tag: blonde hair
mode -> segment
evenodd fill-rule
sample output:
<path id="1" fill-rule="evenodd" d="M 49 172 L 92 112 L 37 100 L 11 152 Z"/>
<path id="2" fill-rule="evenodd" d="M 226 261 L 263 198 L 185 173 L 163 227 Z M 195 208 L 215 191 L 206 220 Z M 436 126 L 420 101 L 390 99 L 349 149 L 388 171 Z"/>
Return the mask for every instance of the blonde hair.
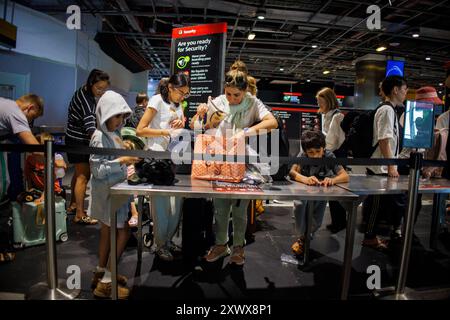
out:
<path id="1" fill-rule="evenodd" d="M 328 109 L 327 111 L 332 110 L 338 108 L 338 102 L 335 93 L 331 88 L 325 87 L 318 91 L 316 95 L 316 99 L 320 97 L 324 99 L 327 105 Z"/>
<path id="2" fill-rule="evenodd" d="M 246 73 L 244 74 L 248 74 L 248 69 L 246 65 L 243 61 L 239 60 L 236 60 L 230 67 L 230 71 L 235 70 L 236 70 Z"/>
<path id="3" fill-rule="evenodd" d="M 257 83 L 255 78 L 251 76 L 247 76 L 248 87 L 247 91 L 254 96 L 258 95 L 257 94 L 257 87 L 256 83 Z"/>
<path id="4" fill-rule="evenodd" d="M 22 97 L 18 98 L 18 101 L 31 103 L 32 104 L 38 109 L 37 117 L 43 116 L 44 110 L 44 102 L 42 98 L 35 94 L 27 94 L 29 95 L 20 96 Z"/>

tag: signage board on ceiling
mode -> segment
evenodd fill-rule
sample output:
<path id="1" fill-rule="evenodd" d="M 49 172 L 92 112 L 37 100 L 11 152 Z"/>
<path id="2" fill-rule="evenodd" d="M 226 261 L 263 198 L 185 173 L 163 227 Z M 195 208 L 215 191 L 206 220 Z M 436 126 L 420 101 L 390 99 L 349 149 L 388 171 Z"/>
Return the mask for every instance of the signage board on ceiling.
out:
<path id="1" fill-rule="evenodd" d="M 10 23 L 3 19 L 0 19 L 0 45 L 10 48 L 16 48 L 17 28 L 16 26 Z"/>
<path id="2" fill-rule="evenodd" d="M 191 81 L 190 96 L 183 104 L 185 116 L 190 120 L 193 115 L 195 115 L 197 107 L 200 103 L 206 103 L 209 96 L 215 97 L 222 94 L 225 63 L 225 47 L 226 41 L 227 23 L 217 23 L 178 28 L 173 28 L 172 33 L 171 62 L 171 73 L 183 72 L 189 76 Z"/>

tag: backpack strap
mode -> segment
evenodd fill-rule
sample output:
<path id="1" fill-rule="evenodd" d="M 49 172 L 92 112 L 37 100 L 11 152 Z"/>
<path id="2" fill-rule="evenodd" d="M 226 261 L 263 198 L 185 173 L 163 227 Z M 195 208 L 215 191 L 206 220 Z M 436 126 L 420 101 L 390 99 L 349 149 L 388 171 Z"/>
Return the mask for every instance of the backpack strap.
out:
<path id="1" fill-rule="evenodd" d="M 337 108 L 333 110 L 332 114 L 332 118 L 337 114 L 341 113 L 339 109 Z"/>
<path id="2" fill-rule="evenodd" d="M 399 123 L 397 118 L 397 114 L 395 110 L 395 106 L 389 101 L 382 101 L 384 102 L 380 102 L 376 109 L 374 111 L 374 117 L 379 108 L 380 108 L 385 105 L 388 105 L 393 109 L 394 113 L 394 122 L 393 126 L 394 130 L 395 128 L 397 129 L 398 141 L 397 140 L 395 155 L 393 156 L 398 156 L 399 152 L 400 136 L 399 137 L 400 133 Z M 375 144 L 375 149 L 377 148 L 379 143 L 377 142 L 376 146 Z"/>

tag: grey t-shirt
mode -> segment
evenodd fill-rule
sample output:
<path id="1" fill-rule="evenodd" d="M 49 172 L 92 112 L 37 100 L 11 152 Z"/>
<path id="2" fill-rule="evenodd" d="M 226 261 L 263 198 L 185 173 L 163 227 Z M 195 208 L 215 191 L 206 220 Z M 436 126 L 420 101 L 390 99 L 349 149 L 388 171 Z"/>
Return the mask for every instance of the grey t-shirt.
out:
<path id="1" fill-rule="evenodd" d="M 0 97 L 0 141 L 4 137 L 26 131 L 31 131 L 26 117 L 25 115 L 18 106 L 15 101 L 3 98 Z"/>
<path id="2" fill-rule="evenodd" d="M 319 180 L 323 180 L 325 178 L 330 178 L 336 176 L 343 168 L 342 166 L 337 164 L 331 165 L 303 165 L 299 164 L 301 168 L 300 174 L 308 177 L 313 176 L 317 177 Z M 324 158 L 335 158 L 335 156 L 331 151 L 325 150 Z M 299 153 L 298 157 L 308 157 L 303 151 Z"/>

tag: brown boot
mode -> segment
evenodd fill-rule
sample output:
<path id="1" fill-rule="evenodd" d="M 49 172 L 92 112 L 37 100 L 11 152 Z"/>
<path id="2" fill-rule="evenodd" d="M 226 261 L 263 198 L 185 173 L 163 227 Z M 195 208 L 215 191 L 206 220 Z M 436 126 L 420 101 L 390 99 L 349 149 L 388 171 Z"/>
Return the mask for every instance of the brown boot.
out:
<path id="1" fill-rule="evenodd" d="M 245 263 L 245 259 L 244 248 L 241 246 L 234 246 L 232 250 L 232 252 L 229 263 L 231 264 L 233 263 L 240 266 L 244 264 Z"/>
<path id="2" fill-rule="evenodd" d="M 112 288 L 112 284 L 111 282 L 107 283 L 99 282 L 98 283 L 93 293 L 96 297 L 103 298 L 111 298 Z M 119 285 L 118 288 L 118 298 L 121 299 L 128 299 L 129 294 L 130 290 L 126 287 Z"/>
<path id="3" fill-rule="evenodd" d="M 94 290 L 97 286 L 97 285 L 102 278 L 104 274 L 104 272 L 94 272 L 94 276 L 91 283 L 91 289 Z M 126 286 L 127 284 L 127 280 L 128 280 L 125 276 L 118 274 L 117 277 L 117 281 L 119 285 Z"/>

